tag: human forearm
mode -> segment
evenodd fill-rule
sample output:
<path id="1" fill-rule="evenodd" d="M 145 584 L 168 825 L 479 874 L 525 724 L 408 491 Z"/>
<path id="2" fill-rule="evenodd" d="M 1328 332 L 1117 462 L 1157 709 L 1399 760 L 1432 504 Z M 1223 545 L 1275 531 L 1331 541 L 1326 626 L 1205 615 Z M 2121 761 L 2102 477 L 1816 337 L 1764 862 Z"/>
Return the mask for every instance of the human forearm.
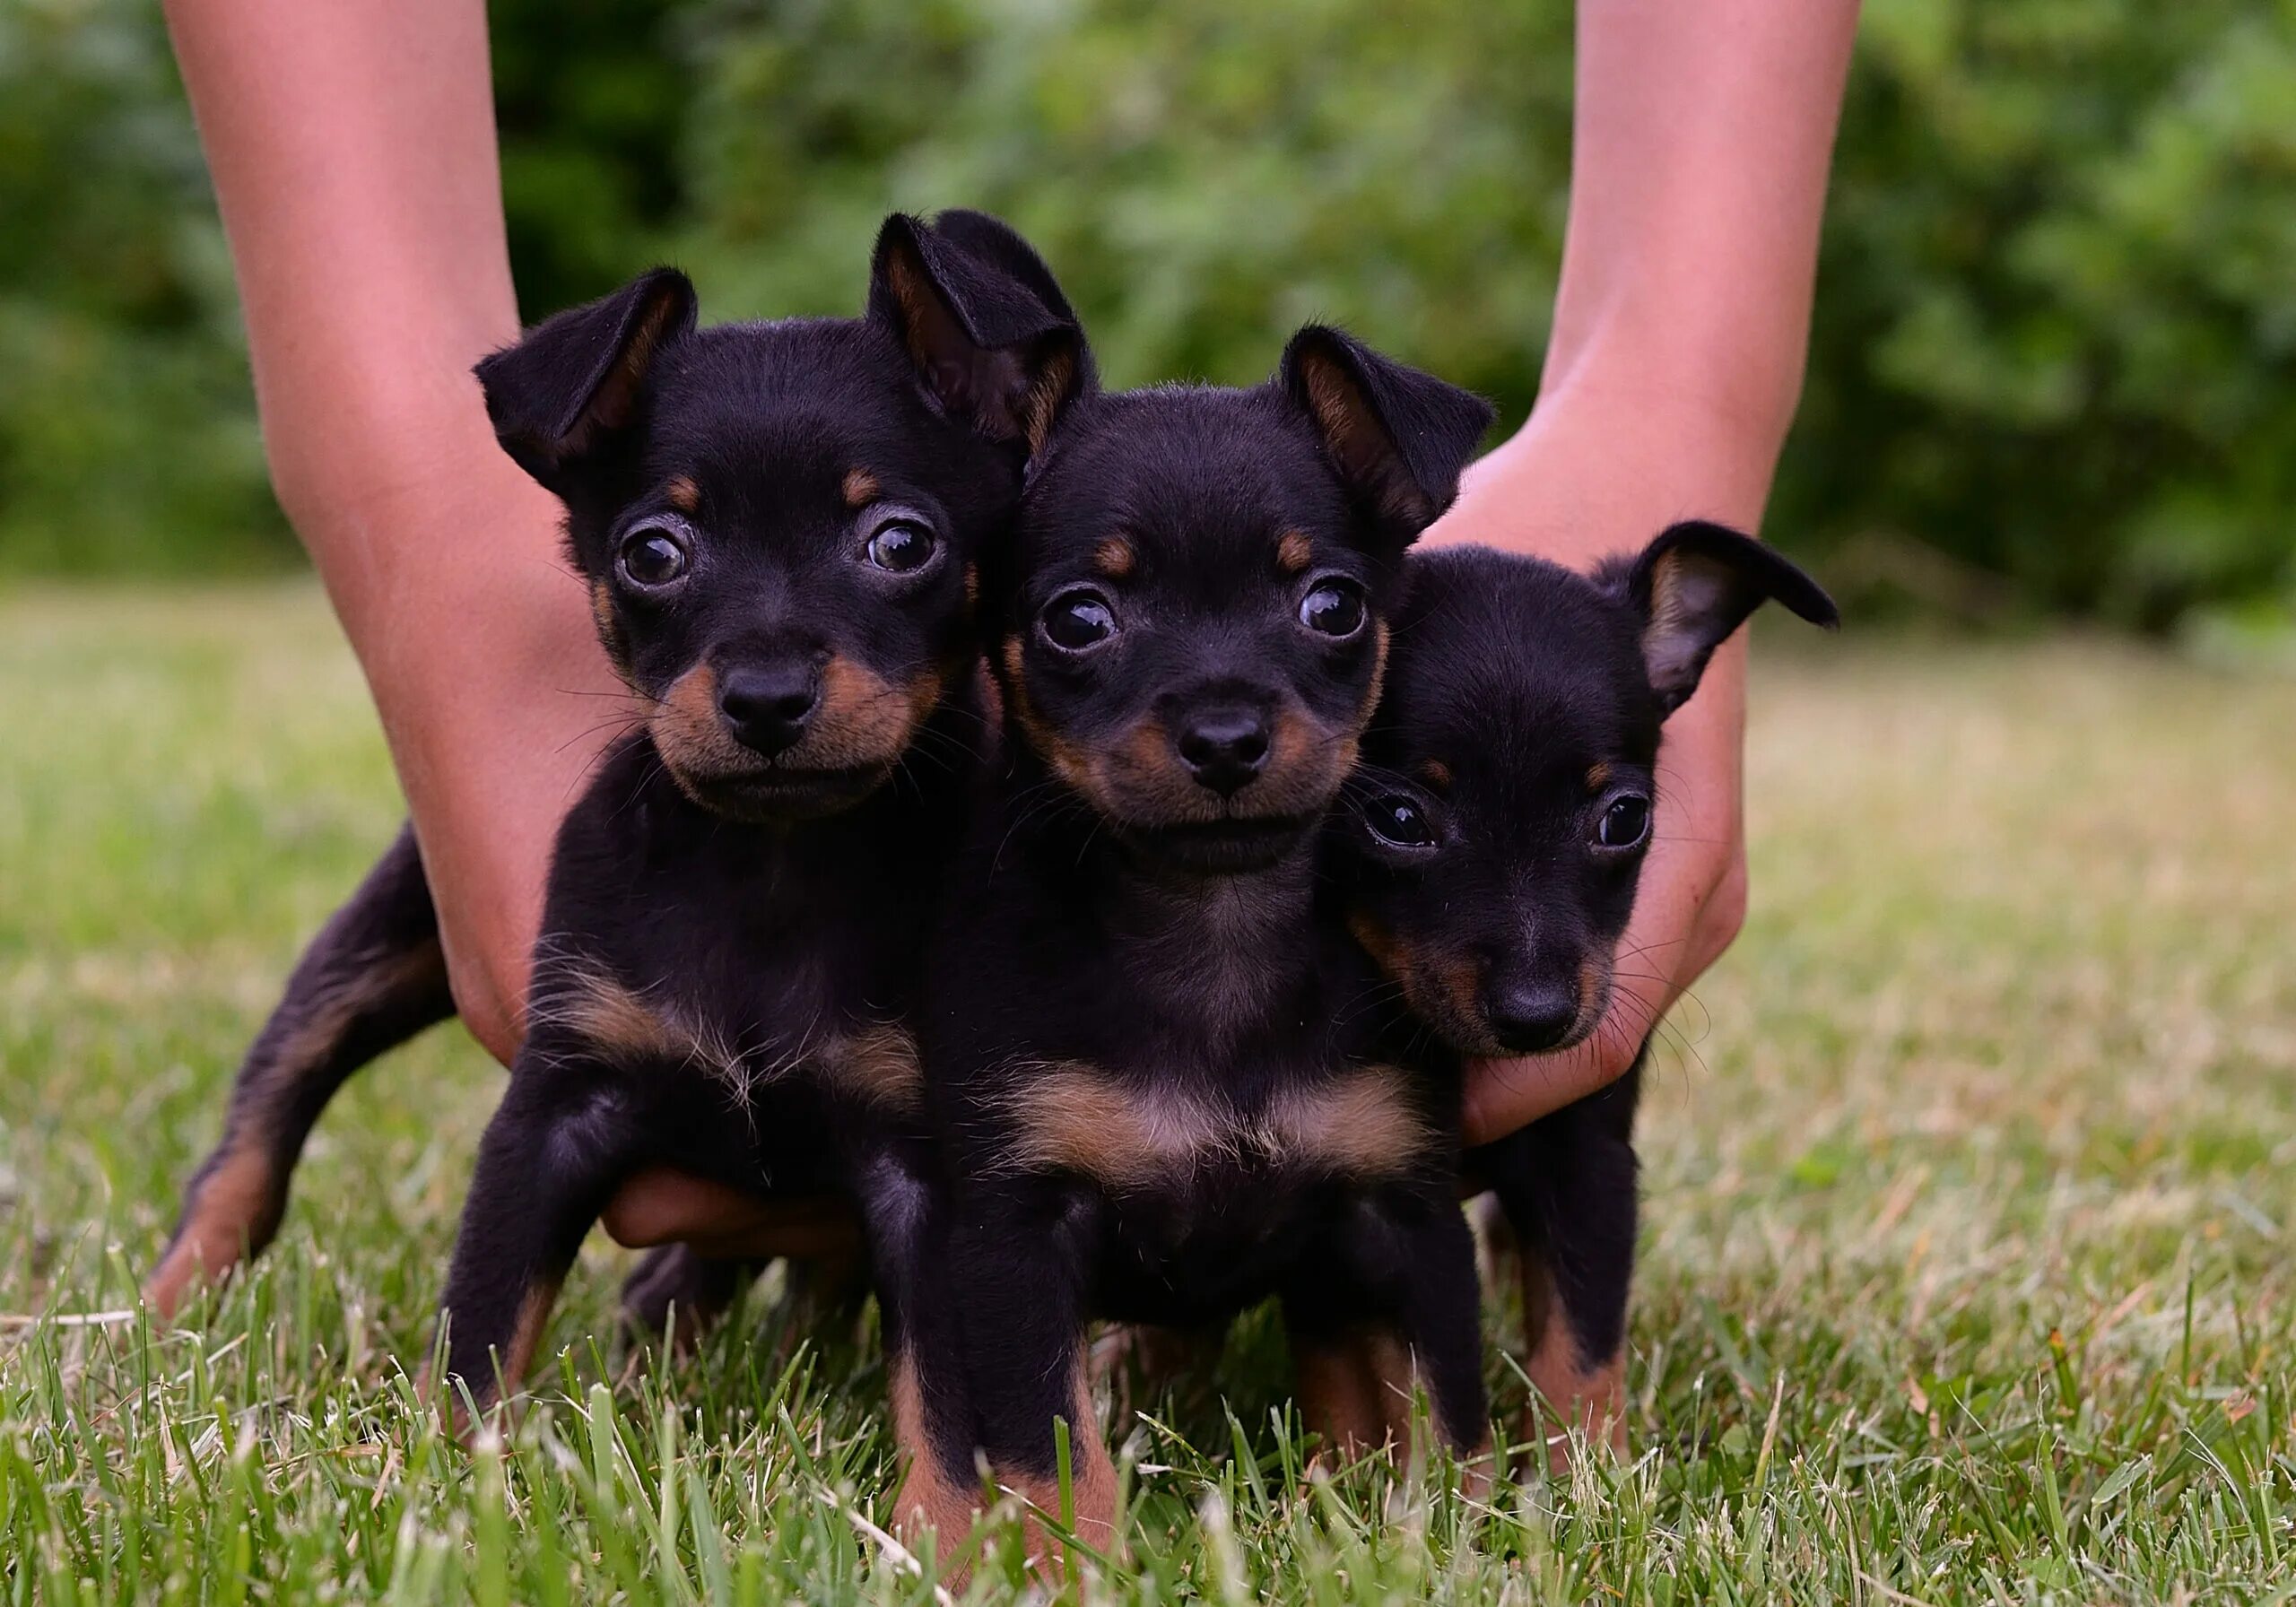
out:
<path id="1" fill-rule="evenodd" d="M 1802 383 L 1822 203 L 1857 12 L 1856 0 L 1584 0 L 1580 9 L 1571 203 L 1554 325 L 1542 378 L 1542 397 L 1563 403 L 1582 395 L 1631 397 L 1678 421 L 1699 418 L 1714 443 L 1775 452 L 1790 422 Z"/>
<path id="2" fill-rule="evenodd" d="M 339 0 L 317 9 L 283 0 L 170 0 L 169 21 L 233 253 L 274 485 L 358 638 L 370 622 L 369 593 L 411 543 L 400 516 L 438 492 L 495 496 L 523 480 L 494 450 L 469 367 L 518 332 L 500 197 L 483 6 L 479 0 Z"/>
<path id="3" fill-rule="evenodd" d="M 1523 430 L 1479 465 L 1444 533 L 1578 560 L 1638 546 L 1670 519 L 1698 514 L 1754 528 L 1801 389 L 1824 187 L 1857 9 L 1853 0 L 1585 0 L 1579 10 L 1571 198 L 1560 286 L 1537 409 Z"/>
<path id="4" fill-rule="evenodd" d="M 497 448 L 470 366 L 518 333 L 500 204 L 483 5 L 477 0 L 170 0 L 168 17 L 233 250 L 274 489 L 310 553 L 368 676 L 413 815 L 465 1022 L 500 1056 L 511 1051 L 550 838 L 596 741 L 595 706 L 559 692 L 609 688 L 581 596 L 558 560 L 558 507 Z"/>

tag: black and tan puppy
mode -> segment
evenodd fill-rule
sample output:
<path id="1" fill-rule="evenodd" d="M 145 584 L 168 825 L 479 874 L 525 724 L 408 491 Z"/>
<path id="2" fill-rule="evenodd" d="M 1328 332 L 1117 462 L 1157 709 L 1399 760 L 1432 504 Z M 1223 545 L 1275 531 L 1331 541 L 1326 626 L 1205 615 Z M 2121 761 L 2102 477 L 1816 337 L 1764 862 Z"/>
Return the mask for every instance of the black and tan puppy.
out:
<path id="1" fill-rule="evenodd" d="M 1837 617 L 1828 596 L 1799 569 L 1755 541 L 1709 523 L 1672 526 L 1639 554 L 1586 577 L 1549 563 L 1465 547 L 1413 555 L 1385 693 L 1334 829 L 1329 861 L 1354 930 L 1445 1050 L 1465 1056 L 1498 1056 L 1567 1049 L 1599 1029 L 1646 1034 L 1652 1022 L 1606 1018 L 1619 953 L 1656 818 L 1657 760 L 1664 720 L 1694 692 L 1712 652 L 1763 602 L 1775 599 L 1800 617 L 1831 627 Z M 1467 1157 L 1467 1167 L 1496 1191 L 1521 1253 L 1533 1381 L 1555 1412 L 1596 1436 L 1621 1433 L 1626 1310 L 1638 1220 L 1632 1133 L 1640 1059 L 1613 1085 Z M 1387 1377 L 1357 1386 L 1392 1398 L 1404 1382 Z"/>
<path id="2" fill-rule="evenodd" d="M 448 1289 L 451 1372 L 483 1406 L 525 1363 L 557 1281 L 612 1189 L 636 1168 L 657 1161 L 784 1197 L 898 1183 L 919 1113 L 915 1055 L 903 1026 L 976 736 L 975 555 L 1011 518 L 1031 443 L 1087 360 L 1065 310 L 930 228 L 895 217 L 880 235 L 865 316 L 696 329 L 694 293 L 682 274 L 659 270 L 600 302 L 553 317 L 479 369 L 504 448 L 566 504 L 569 553 L 591 586 L 602 640 L 636 699 L 637 728 L 613 747 L 559 834 L 533 977 L 527 1038 L 482 1149 Z M 239 1081 L 223 1144 L 201 1173 L 158 1286 L 169 1288 L 268 1236 L 300 1144 L 324 1099 L 359 1061 L 448 1007 L 436 988 L 435 944 L 419 869 L 403 841 L 299 969 L 288 1000 Z M 1028 250 L 990 220 L 961 215 L 954 231 Z"/>
<path id="3" fill-rule="evenodd" d="M 1293 338 L 1273 380 L 1247 390 L 1172 387 L 1079 398 L 1065 413 L 1025 495 L 1016 545 L 984 570 L 983 612 L 1006 711 L 1007 759 L 974 823 L 918 1019 L 935 1127 L 949 1150 L 941 1281 L 918 1297 L 938 1316 L 897 1377 L 900 1433 L 914 1456 L 901 1514 L 952 1533 L 973 1503 L 977 1448 L 999 1479 L 1056 1511 L 1056 1418 L 1074 1431 L 1076 1522 L 1086 1534 L 1107 1534 L 1113 1476 L 1085 1386 L 1085 1325 L 1099 1317 L 1187 1327 L 1220 1320 L 1273 1295 L 1309 1351 L 1364 1326 L 1398 1336 L 1425 1368 L 1442 1431 L 1463 1452 L 1485 1439 L 1472 1246 L 1456 1203 L 1457 1095 L 1385 1059 L 1365 1003 L 1381 983 L 1341 926 L 1316 918 L 1316 838 L 1376 702 L 1404 550 L 1446 506 L 1491 414 L 1479 399 L 1378 356 L 1335 330 L 1309 326 Z"/>

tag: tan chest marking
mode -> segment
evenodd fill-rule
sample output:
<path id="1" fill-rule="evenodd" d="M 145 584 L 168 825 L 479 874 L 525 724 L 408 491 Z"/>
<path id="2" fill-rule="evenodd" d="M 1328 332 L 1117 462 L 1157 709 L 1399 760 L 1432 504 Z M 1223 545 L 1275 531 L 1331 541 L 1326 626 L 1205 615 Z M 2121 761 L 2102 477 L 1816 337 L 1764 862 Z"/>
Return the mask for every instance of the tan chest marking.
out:
<path id="1" fill-rule="evenodd" d="M 817 1073 L 826 1087 L 877 1108 L 909 1114 L 922 1108 L 922 1076 L 914 1040 L 906 1029 L 890 1023 L 870 1024 L 772 1060 L 744 1055 L 713 1025 L 694 1022 L 670 1000 L 650 996 L 649 990 L 634 989 L 600 968 L 581 967 L 567 973 L 537 1012 L 552 1029 L 567 1033 L 607 1063 L 621 1065 L 663 1061 L 694 1065 L 742 1097 L 804 1068 Z"/>
<path id="2" fill-rule="evenodd" d="M 661 1060 L 695 1064 L 714 1076 L 729 1081 L 741 1080 L 740 1057 L 718 1033 L 685 1021 L 671 1002 L 649 996 L 649 991 L 633 988 L 601 967 L 580 964 L 561 972 L 550 994 L 537 1003 L 538 1024 L 569 1035 L 603 1060 L 616 1065 Z"/>
<path id="3" fill-rule="evenodd" d="M 885 1023 L 869 1026 L 831 1041 L 818 1059 L 827 1084 L 865 1104 L 905 1115 L 921 1111 L 923 1101 L 923 1074 L 913 1035 L 897 1025 Z"/>
<path id="4" fill-rule="evenodd" d="M 1142 1090 L 1099 1070 L 1073 1063 L 1053 1063 L 1034 1070 L 1007 1096 L 1002 1111 L 1012 1133 L 1008 1158 L 1012 1170 L 1074 1171 L 1121 1193 L 1179 1185 L 1200 1168 L 1224 1164 L 1299 1168 L 1369 1180 L 1399 1173 L 1431 1148 L 1437 1135 L 1410 1099 L 1404 1073 L 1387 1067 L 1354 1068 L 1318 1083 L 1284 1089 L 1263 1111 L 1241 1113 L 1219 1100 L 1175 1089 Z"/>
<path id="5" fill-rule="evenodd" d="M 1437 1144 L 1437 1134 L 1410 1097 L 1405 1073 L 1394 1067 L 1362 1067 L 1310 1087 L 1289 1090 L 1274 1103 L 1266 1119 L 1278 1155 L 1300 1158 L 1320 1168 L 1352 1177 L 1374 1177 L 1403 1171 Z"/>

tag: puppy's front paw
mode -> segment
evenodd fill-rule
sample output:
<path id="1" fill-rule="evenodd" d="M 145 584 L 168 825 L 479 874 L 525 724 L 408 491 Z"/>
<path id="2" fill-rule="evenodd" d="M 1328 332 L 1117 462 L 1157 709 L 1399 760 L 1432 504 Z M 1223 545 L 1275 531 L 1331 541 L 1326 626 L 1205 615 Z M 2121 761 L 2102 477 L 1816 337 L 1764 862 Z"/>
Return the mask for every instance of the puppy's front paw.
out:
<path id="1" fill-rule="evenodd" d="M 670 1329 L 673 1310 L 676 1317 L 674 1343 L 680 1354 L 691 1353 L 704 1332 L 721 1319 L 740 1294 L 744 1269 L 740 1262 L 707 1258 L 685 1245 L 668 1245 L 650 1251 L 627 1278 L 622 1287 L 621 1307 L 623 1325 L 634 1339 L 654 1340 Z"/>

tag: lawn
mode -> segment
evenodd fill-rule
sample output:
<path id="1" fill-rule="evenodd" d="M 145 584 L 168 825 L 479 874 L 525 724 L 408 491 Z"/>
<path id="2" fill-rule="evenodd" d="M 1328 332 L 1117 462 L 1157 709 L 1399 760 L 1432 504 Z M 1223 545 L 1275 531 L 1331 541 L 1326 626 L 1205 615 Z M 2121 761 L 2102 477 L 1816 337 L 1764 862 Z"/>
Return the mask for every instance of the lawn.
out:
<path id="1" fill-rule="evenodd" d="M 1738 947 L 1676 1016 L 1645 1105 L 1647 1230 L 1631 1333 L 1634 1456 L 1460 1500 L 1422 1458 L 1304 1478 L 1273 1323 L 1243 1324 L 1213 1379 L 1114 1424 L 1131 1462 L 1129 1558 L 1084 1581 L 1091 1600 L 2257 1600 L 2296 1593 L 2296 684 L 2230 679 L 2124 647 L 1789 642 L 1782 630 L 1760 656 L 1750 762 L 1755 912 Z M 298 947 L 394 829 L 394 789 L 360 681 L 314 592 L 291 586 L 193 593 L 19 592 L 0 599 L 0 1577 L 9 1600 L 930 1601 L 935 1585 L 869 1537 L 893 1471 L 875 1342 L 865 1322 L 805 1329 L 769 1279 L 695 1357 L 650 1368 L 614 1334 L 611 1295 L 628 1258 L 596 1244 L 568 1285 L 535 1409 L 508 1447 L 456 1450 L 411 1392 L 472 1149 L 500 1077 L 456 1030 L 433 1033 L 353 1085 L 321 1126 L 283 1238 L 256 1274 L 177 1325 L 69 1318 L 130 1307 L 240 1052 Z M 990 1536 L 976 1594 L 1011 1594 L 1013 1547 Z M 1493 1350 L 1492 1379 L 1510 1412 L 1523 1386 Z"/>

